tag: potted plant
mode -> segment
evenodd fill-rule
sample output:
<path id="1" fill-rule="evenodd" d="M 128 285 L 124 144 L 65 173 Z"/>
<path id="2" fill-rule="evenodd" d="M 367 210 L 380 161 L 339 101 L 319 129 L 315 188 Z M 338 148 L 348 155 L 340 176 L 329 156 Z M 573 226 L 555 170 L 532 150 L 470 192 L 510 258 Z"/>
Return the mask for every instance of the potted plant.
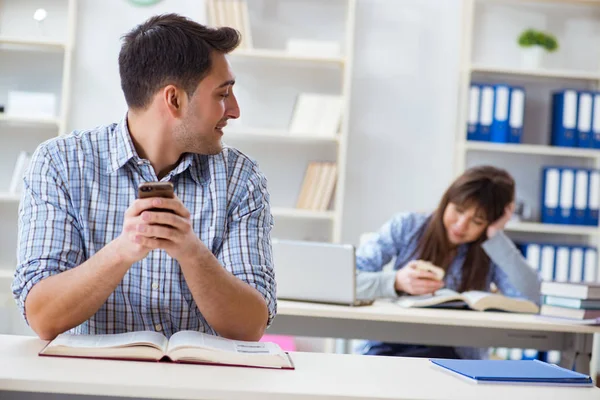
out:
<path id="1" fill-rule="evenodd" d="M 558 48 L 558 44 L 556 39 L 553 35 L 532 29 L 527 29 L 519 36 L 518 41 L 519 46 L 522 48 L 522 59 L 523 67 L 530 69 L 535 69 L 539 67 L 545 52 L 555 52 Z"/>

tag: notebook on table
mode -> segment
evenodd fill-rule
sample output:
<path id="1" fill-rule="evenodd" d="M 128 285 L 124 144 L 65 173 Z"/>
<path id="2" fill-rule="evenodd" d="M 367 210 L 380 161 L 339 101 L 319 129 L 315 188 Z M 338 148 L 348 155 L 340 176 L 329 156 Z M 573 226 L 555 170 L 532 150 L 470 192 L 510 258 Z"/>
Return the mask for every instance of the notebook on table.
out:
<path id="1" fill-rule="evenodd" d="M 536 360 L 465 360 L 443 359 L 429 359 L 433 364 L 459 376 L 477 383 L 542 385 L 574 386 L 589 387 L 594 385 L 590 376 L 565 369 L 555 365 Z"/>

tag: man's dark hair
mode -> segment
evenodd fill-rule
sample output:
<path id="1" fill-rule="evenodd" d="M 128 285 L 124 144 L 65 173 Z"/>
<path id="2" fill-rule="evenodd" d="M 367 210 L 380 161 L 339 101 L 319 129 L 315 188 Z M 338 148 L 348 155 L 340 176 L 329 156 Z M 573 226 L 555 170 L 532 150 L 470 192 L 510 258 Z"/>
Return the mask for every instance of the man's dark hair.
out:
<path id="1" fill-rule="evenodd" d="M 192 95 L 200 81 L 208 74 L 211 68 L 211 53 L 215 51 L 226 54 L 232 51 L 239 45 L 241 37 L 238 31 L 229 27 L 214 28 L 206 27 L 187 18 L 176 14 L 165 14 L 152 17 L 122 37 L 123 41 L 119 56 L 119 68 L 122 89 L 129 107 L 135 109 L 143 109 L 148 106 L 153 95 L 163 86 L 173 84 L 185 90 L 188 96 Z"/>

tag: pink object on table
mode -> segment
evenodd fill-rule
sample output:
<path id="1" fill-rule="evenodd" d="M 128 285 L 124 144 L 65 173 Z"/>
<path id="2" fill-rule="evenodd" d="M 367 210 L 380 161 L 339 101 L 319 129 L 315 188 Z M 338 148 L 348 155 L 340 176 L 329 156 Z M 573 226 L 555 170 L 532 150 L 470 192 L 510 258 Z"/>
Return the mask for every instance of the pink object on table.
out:
<path id="1" fill-rule="evenodd" d="M 265 334 L 260 340 L 260 342 L 272 342 L 277 344 L 285 351 L 296 351 L 296 347 L 294 337 L 290 336 L 278 335 L 273 335 Z"/>

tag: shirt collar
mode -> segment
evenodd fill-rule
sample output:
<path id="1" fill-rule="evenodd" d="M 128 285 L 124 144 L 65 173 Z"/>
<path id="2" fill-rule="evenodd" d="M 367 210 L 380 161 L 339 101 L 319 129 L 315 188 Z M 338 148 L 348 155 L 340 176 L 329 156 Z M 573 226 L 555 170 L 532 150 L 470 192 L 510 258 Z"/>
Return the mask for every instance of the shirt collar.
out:
<path id="1" fill-rule="evenodd" d="M 108 173 L 112 173 L 116 171 L 124 165 L 131 159 L 133 158 L 137 161 L 141 160 L 135 149 L 128 129 L 127 120 L 127 113 L 123 118 L 116 126 L 111 136 L 109 145 L 110 151 L 110 161 L 108 165 Z"/>
<path id="2" fill-rule="evenodd" d="M 135 163 L 144 161 L 139 157 L 132 140 L 128 127 L 127 112 L 122 119 L 116 126 L 111 137 L 109 146 L 110 150 L 110 161 L 108 164 L 108 173 L 113 173 L 122 167 L 133 158 Z M 208 180 L 207 172 L 208 172 L 208 156 L 191 153 L 185 153 L 178 164 L 167 176 L 167 180 L 174 176 L 182 173 L 188 169 L 192 178 L 198 185 Z"/>

